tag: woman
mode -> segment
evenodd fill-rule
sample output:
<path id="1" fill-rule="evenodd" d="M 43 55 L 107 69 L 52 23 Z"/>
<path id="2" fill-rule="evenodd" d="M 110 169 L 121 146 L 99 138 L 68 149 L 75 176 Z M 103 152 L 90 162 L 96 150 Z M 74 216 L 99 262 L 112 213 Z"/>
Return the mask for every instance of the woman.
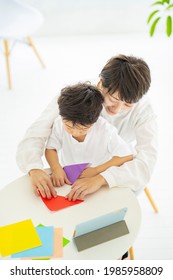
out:
<path id="1" fill-rule="evenodd" d="M 129 187 L 135 192 L 146 185 L 150 179 L 156 162 L 157 154 L 157 132 L 156 117 L 153 111 L 146 94 L 150 86 L 151 80 L 149 67 L 144 60 L 131 56 L 120 55 L 111 58 L 103 68 L 100 74 L 100 78 L 98 84 L 98 88 L 104 96 L 104 108 L 101 115 L 117 128 L 119 135 L 128 143 L 132 144 L 135 150 L 135 156 L 133 160 L 120 167 L 112 167 L 104 172 L 92 177 L 87 177 L 87 170 L 84 171 L 81 176 L 74 184 L 71 191 L 68 195 L 69 199 L 79 199 L 93 192 L 93 185 L 95 190 L 100 188 L 101 186 L 106 185 L 111 188 L 115 186 L 122 187 Z M 24 172 L 29 173 L 33 186 L 36 187 L 41 185 L 44 190 L 47 197 L 56 196 L 56 192 L 49 177 L 43 169 L 42 157 L 44 153 L 45 144 L 50 133 L 54 120 L 58 116 L 57 102 L 56 104 L 57 96 L 48 106 L 37 121 L 30 126 L 26 133 L 24 138 L 19 144 L 17 152 L 17 162 L 20 169 Z"/>

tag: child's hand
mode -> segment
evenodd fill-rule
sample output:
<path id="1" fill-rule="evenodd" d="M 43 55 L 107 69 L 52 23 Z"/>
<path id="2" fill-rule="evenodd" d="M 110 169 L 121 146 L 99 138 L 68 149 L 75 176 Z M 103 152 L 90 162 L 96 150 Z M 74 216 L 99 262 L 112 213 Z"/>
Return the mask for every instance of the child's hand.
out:
<path id="1" fill-rule="evenodd" d="M 57 187 L 63 186 L 65 184 L 71 185 L 72 184 L 68 179 L 66 174 L 61 166 L 58 167 L 52 171 L 51 179 L 54 186 Z"/>
<path id="2" fill-rule="evenodd" d="M 91 177 L 95 176 L 99 174 L 99 172 L 98 172 L 96 167 L 89 167 L 85 169 L 81 174 L 79 178 L 84 178 Z"/>

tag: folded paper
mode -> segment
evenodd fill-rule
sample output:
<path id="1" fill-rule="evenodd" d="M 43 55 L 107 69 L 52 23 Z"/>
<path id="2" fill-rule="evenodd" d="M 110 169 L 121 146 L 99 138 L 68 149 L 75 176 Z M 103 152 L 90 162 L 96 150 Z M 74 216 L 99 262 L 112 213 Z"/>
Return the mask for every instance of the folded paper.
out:
<path id="1" fill-rule="evenodd" d="M 75 182 L 83 171 L 85 169 L 89 166 L 89 163 L 85 163 L 81 164 L 77 164 L 71 165 L 66 166 L 63 168 L 68 178 L 72 184 Z"/>

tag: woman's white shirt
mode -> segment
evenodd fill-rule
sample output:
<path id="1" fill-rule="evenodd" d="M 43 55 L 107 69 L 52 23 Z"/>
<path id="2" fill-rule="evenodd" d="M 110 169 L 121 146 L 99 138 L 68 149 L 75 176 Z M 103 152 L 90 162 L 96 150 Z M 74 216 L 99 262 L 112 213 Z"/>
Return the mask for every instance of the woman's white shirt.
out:
<path id="1" fill-rule="evenodd" d="M 135 191 L 146 185 L 150 180 L 157 158 L 157 126 L 156 117 L 153 111 L 147 96 L 145 96 L 136 104 L 131 108 L 114 116 L 109 116 L 103 108 L 103 110 L 101 115 L 117 128 L 118 133 L 128 144 L 132 144 L 136 154 L 133 160 L 124 164 L 120 167 L 111 167 L 101 174 L 108 183 L 109 187 L 119 186 L 120 187 L 129 187 Z M 57 95 L 43 112 L 36 122 L 31 125 L 27 131 L 22 141 L 19 143 L 16 157 L 18 166 L 23 172 L 27 173 L 32 169 L 43 169 L 42 155 L 44 154 L 45 144 L 50 134 L 55 118 L 59 115 L 57 103 Z"/>

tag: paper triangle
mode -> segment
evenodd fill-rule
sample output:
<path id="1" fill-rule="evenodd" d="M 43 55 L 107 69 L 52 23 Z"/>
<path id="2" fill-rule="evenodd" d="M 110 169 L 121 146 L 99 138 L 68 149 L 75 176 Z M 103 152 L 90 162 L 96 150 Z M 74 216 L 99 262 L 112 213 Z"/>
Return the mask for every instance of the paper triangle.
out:
<path id="1" fill-rule="evenodd" d="M 68 238 L 63 237 L 63 247 L 64 247 L 71 241 L 67 239 Z"/>
<path id="2" fill-rule="evenodd" d="M 63 168 L 68 178 L 72 184 L 76 181 L 84 169 L 88 167 L 89 165 L 89 163 L 85 163 L 81 164 L 77 164 L 71 165 L 66 166 Z"/>

